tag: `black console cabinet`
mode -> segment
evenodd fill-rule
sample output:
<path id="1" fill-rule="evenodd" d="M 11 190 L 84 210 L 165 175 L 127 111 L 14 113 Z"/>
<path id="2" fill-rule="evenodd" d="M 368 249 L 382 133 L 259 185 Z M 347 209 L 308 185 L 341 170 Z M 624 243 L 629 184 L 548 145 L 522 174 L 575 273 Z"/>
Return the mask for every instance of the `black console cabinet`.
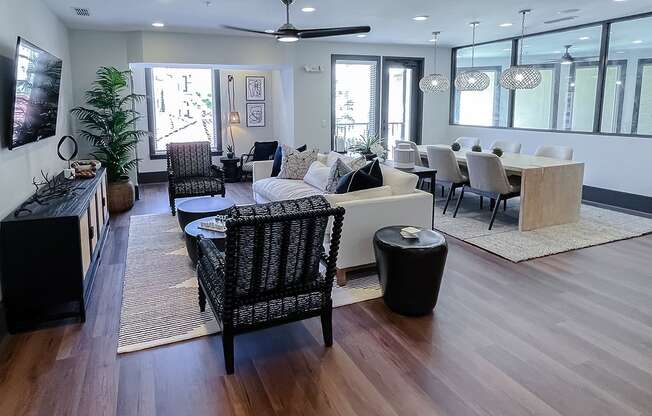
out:
<path id="1" fill-rule="evenodd" d="M 16 217 L 12 212 L 0 224 L 0 256 L 3 300 L 9 332 L 13 333 L 33 329 L 68 318 L 77 318 L 81 323 L 85 321 L 86 304 L 89 298 L 95 274 L 101 259 L 101 252 L 108 233 L 109 220 L 105 169 L 101 168 L 94 179 L 74 179 L 75 192 L 44 205 L 30 204 L 31 213 L 24 213 Z"/>

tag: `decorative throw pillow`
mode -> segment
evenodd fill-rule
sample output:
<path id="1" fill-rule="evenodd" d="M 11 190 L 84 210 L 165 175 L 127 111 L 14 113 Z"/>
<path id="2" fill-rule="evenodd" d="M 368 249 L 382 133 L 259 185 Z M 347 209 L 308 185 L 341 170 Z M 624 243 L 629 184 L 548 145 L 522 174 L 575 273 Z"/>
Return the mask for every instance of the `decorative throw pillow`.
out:
<path id="1" fill-rule="evenodd" d="M 339 182 L 336 191 L 337 194 L 379 187 L 383 185 L 382 172 L 378 160 L 374 160 L 362 168 L 351 172 L 342 177 Z"/>
<path id="2" fill-rule="evenodd" d="M 329 182 L 329 176 L 331 168 L 322 163 L 318 161 L 314 161 L 310 166 L 308 170 L 303 179 L 304 182 L 324 192 Z"/>
<path id="3" fill-rule="evenodd" d="M 357 157 L 353 157 L 348 155 L 342 154 L 332 151 L 327 155 L 326 165 L 333 166 L 337 160 L 341 160 L 354 171 L 364 166 L 367 162 L 365 156 L 362 155 Z"/>
<path id="4" fill-rule="evenodd" d="M 282 161 L 282 146 L 278 146 L 275 153 L 274 158 L 273 166 L 272 168 L 271 177 L 277 177 L 281 169 Z M 307 150 L 307 145 L 304 144 L 296 149 L 297 151 L 302 152 L 306 150 Z"/>
<path id="5" fill-rule="evenodd" d="M 295 179 L 302 180 L 306 174 L 310 166 L 317 158 L 317 149 L 303 151 L 303 152 L 296 150 L 289 146 L 283 144 L 282 151 L 282 159 L 281 168 L 277 178 L 282 179 Z"/>
<path id="6" fill-rule="evenodd" d="M 341 178 L 353 170 L 341 159 L 337 159 L 333 165 L 330 168 L 327 184 L 325 188 L 325 193 L 336 193 L 338 184 Z"/>

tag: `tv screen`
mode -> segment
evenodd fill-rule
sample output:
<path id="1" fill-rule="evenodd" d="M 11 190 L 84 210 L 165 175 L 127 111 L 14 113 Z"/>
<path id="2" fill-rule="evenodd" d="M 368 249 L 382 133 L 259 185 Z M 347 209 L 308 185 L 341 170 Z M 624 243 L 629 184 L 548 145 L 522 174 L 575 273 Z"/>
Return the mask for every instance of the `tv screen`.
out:
<path id="1" fill-rule="evenodd" d="M 56 135 L 56 128 L 62 68 L 62 60 L 19 37 L 17 43 L 15 58 L 15 81 L 13 105 L 9 127 L 9 148 L 12 149 L 18 146 Z"/>

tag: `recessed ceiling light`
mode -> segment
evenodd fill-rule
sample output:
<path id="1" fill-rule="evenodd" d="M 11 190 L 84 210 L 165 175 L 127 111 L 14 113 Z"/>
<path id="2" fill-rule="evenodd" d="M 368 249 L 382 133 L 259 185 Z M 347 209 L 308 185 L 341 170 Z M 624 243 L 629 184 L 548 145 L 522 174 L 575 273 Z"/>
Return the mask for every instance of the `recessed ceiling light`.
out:
<path id="1" fill-rule="evenodd" d="M 504 48 L 503 51 L 511 51 L 511 48 Z"/>
<path id="2" fill-rule="evenodd" d="M 154 27 L 161 28 L 165 26 L 166 25 L 162 22 L 156 22 L 152 23 L 153 28 Z"/>
<path id="3" fill-rule="evenodd" d="M 364 38 L 368 36 L 365 34 L 358 34 L 357 37 L 360 38 Z"/>
<path id="4" fill-rule="evenodd" d="M 612 0 L 615 2 L 624 2 L 627 0 Z"/>
<path id="5" fill-rule="evenodd" d="M 513 26 L 513 24 L 508 22 L 504 23 L 503 23 L 499 25 L 501 27 L 506 28 L 504 27 L 509 27 Z"/>
<path id="6" fill-rule="evenodd" d="M 584 36 L 580 37 L 577 39 L 585 41 L 585 40 L 589 40 L 592 39 L 588 36 Z"/>
<path id="7" fill-rule="evenodd" d="M 563 10 L 557 12 L 557 14 L 570 14 L 579 12 L 581 10 L 578 8 L 572 8 Z"/>
<path id="8" fill-rule="evenodd" d="M 424 15 L 420 15 L 412 18 L 412 20 L 419 21 L 423 21 L 427 20 L 429 16 Z"/>
<path id="9" fill-rule="evenodd" d="M 264 32 L 269 33 L 273 33 L 276 31 L 272 29 L 265 29 Z"/>
<path id="10" fill-rule="evenodd" d="M 619 54 L 623 54 L 626 52 L 622 51 L 618 51 L 615 53 Z"/>
<path id="11" fill-rule="evenodd" d="M 635 40 L 631 43 L 636 44 L 642 44 L 643 42 L 643 40 Z"/>
<path id="12" fill-rule="evenodd" d="M 309 13 L 316 11 L 317 10 L 313 7 L 305 7 L 301 9 L 302 12 Z"/>

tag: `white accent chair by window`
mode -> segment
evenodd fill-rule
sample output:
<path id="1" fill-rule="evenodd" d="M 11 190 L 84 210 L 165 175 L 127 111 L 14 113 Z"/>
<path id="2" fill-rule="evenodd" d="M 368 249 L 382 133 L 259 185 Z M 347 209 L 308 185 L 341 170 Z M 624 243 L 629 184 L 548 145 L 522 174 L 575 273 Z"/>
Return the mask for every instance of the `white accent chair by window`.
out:
<path id="1" fill-rule="evenodd" d="M 471 192 L 478 195 L 489 197 L 491 201 L 492 214 L 489 226 L 491 231 L 501 201 L 505 201 L 505 210 L 507 199 L 520 196 L 520 178 L 516 177 L 508 177 L 499 157 L 491 153 L 469 152 L 466 156 L 470 180 L 470 186 L 464 185 L 460 194 L 453 216 L 455 219 L 465 192 Z"/>
<path id="2" fill-rule="evenodd" d="M 535 152 L 535 156 L 547 157 L 551 158 L 567 160 L 573 160 L 573 149 L 567 146 L 551 145 L 544 145 L 537 148 Z"/>
<path id="3" fill-rule="evenodd" d="M 436 184 L 445 187 L 450 187 L 443 210 L 443 214 L 445 215 L 447 208 L 456 189 L 469 184 L 468 177 L 462 173 L 453 151 L 449 146 L 439 145 L 430 145 L 426 147 L 429 166 L 437 170 L 436 180 Z"/>
<path id="4" fill-rule="evenodd" d="M 459 144 L 463 148 L 470 149 L 474 146 L 480 144 L 480 140 L 478 138 L 474 137 L 458 137 L 454 142 Z"/>
<path id="5" fill-rule="evenodd" d="M 496 148 L 500 148 L 503 152 L 508 153 L 521 153 L 521 144 L 516 142 L 507 141 L 501 140 L 497 140 L 492 143 L 490 147 L 492 151 Z"/>
<path id="6" fill-rule="evenodd" d="M 398 147 L 399 144 L 409 144 L 413 151 L 415 164 L 417 166 L 423 166 L 419 150 L 416 143 L 406 140 L 398 140 L 396 141 L 395 142 L 395 146 L 393 151 L 395 152 Z M 396 159 L 395 153 L 394 155 L 394 159 Z"/>

